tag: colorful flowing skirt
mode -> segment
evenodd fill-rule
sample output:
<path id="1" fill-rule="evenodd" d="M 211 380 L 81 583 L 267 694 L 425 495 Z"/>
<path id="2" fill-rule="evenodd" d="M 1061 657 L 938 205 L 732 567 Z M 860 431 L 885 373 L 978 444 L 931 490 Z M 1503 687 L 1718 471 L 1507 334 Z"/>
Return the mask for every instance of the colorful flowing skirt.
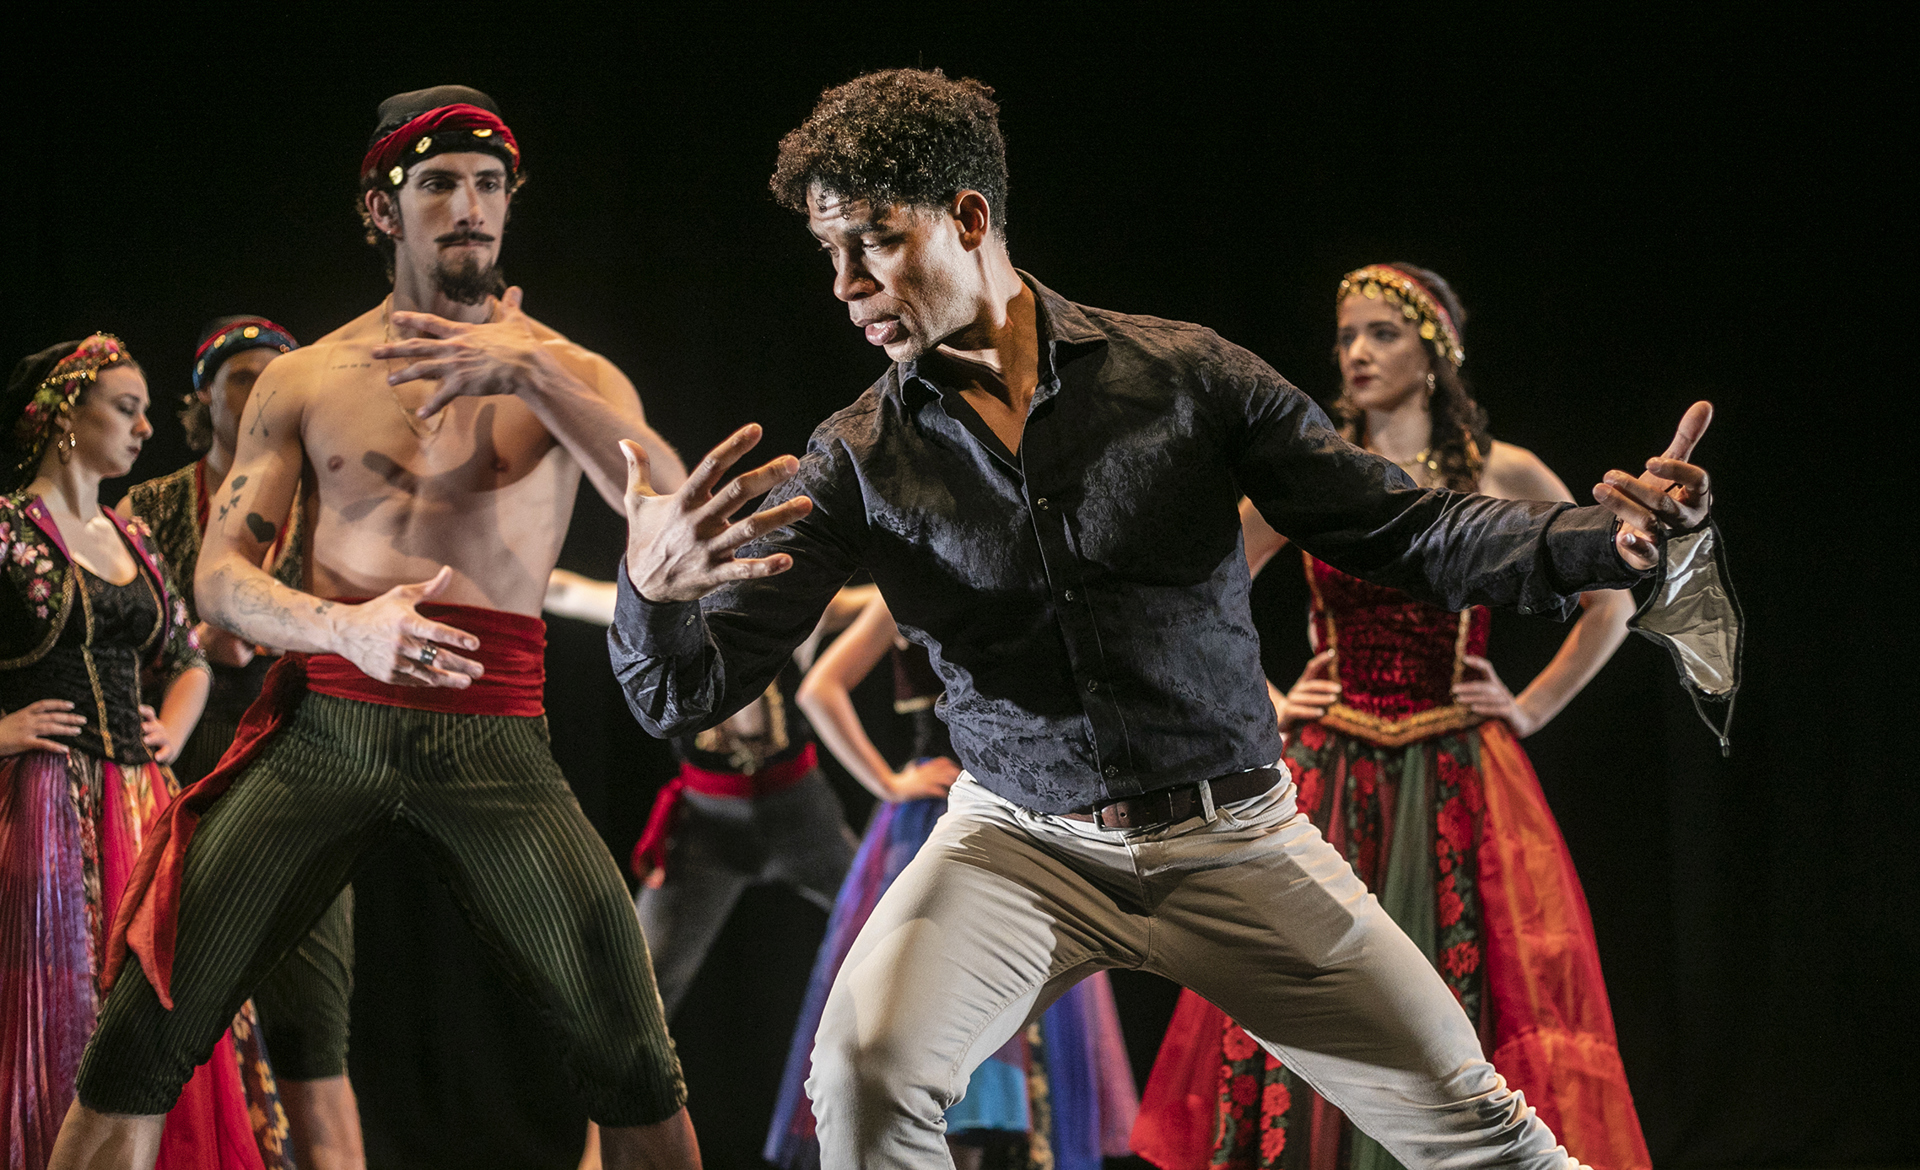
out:
<path id="1" fill-rule="evenodd" d="M 0 1160 L 9 1168 L 43 1169 L 74 1094 L 78 1066 L 101 1004 L 97 978 L 106 935 L 146 830 L 175 796 L 170 776 L 155 764 L 125 766 L 75 753 L 32 752 L 0 759 Z M 290 1170 L 285 1120 L 249 1005 L 188 1083 L 164 1127 L 157 1170 Z"/>
<path id="2" fill-rule="evenodd" d="M 1491 1061 L 1579 1160 L 1599 1170 L 1648 1170 L 1650 1161 L 1622 1066 L 1584 893 L 1531 765 L 1506 724 L 1492 722 L 1392 749 L 1312 724 L 1304 726 L 1285 756 L 1299 788 L 1298 806 L 1345 856 L 1397 923 L 1427 955 L 1474 1022 Z M 1163 1170 L 1392 1170 L 1398 1164 L 1208 1001 L 1184 992 L 1146 1088 L 1132 1141 L 1135 1150 Z"/>
<path id="3" fill-rule="evenodd" d="M 1103 1157 L 1125 1155 L 1138 1104 L 1109 980 L 1103 971 L 1077 984 L 973 1073 L 965 1096 L 946 1112 L 948 1134 L 961 1140 L 995 1134 L 1028 1134 L 1028 1165 L 1050 1165 L 1063 1170 L 1099 1170 Z M 820 1163 L 814 1116 L 803 1085 L 811 1065 L 813 1044 L 829 991 L 857 935 L 878 901 L 928 838 L 947 803 L 937 798 L 878 805 L 838 897 L 812 975 L 789 1055 L 763 1157 L 788 1170 L 814 1170 Z"/>

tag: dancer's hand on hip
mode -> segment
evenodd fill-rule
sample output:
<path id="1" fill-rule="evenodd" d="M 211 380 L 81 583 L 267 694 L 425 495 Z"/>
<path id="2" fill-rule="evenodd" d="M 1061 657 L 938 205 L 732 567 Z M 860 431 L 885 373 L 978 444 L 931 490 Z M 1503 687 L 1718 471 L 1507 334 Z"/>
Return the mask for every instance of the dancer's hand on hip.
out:
<path id="1" fill-rule="evenodd" d="M 444 565 L 429 581 L 397 586 L 364 603 L 348 607 L 338 620 L 339 652 L 372 679 L 396 685 L 465 688 L 485 672 L 481 664 L 452 652 L 452 648 L 472 650 L 480 646 L 477 636 L 418 614 L 416 605 L 439 596 L 451 581 L 452 569 Z"/>
<path id="2" fill-rule="evenodd" d="M 1658 564 L 1657 531 L 1694 529 L 1705 520 L 1712 498 L 1707 471 L 1686 461 L 1712 421 L 1712 404 L 1701 400 L 1689 407 L 1664 455 L 1647 460 L 1645 473 L 1635 478 L 1620 470 L 1609 471 L 1593 489 L 1594 500 L 1613 511 L 1620 523 L 1614 539 L 1619 554 L 1630 567 L 1644 571 Z"/>
<path id="3" fill-rule="evenodd" d="M 46 751 L 64 755 L 68 753 L 68 746 L 48 737 L 77 735 L 84 727 L 86 719 L 74 710 L 75 705 L 68 700 L 49 699 L 37 701 L 0 717 L 0 758 L 32 751 Z"/>
<path id="4" fill-rule="evenodd" d="M 1284 708 L 1280 713 L 1282 733 L 1290 733 L 1301 724 L 1324 717 L 1329 707 L 1340 700 L 1342 694 L 1341 683 L 1331 678 L 1336 652 L 1329 648 L 1312 657 L 1283 700 Z"/>
<path id="5" fill-rule="evenodd" d="M 771 576 L 792 567 L 792 557 L 782 552 L 759 558 L 737 558 L 735 551 L 751 540 L 803 518 L 813 509 L 809 497 L 799 496 L 738 521 L 730 520 L 747 502 L 796 476 L 800 462 L 791 456 L 781 456 L 720 486 L 721 477 L 762 437 L 759 424 L 747 424 L 710 451 L 676 492 L 660 496 L 650 488 L 648 457 L 636 442 L 620 441 L 629 465 L 625 504 L 629 528 L 626 562 L 627 576 L 641 596 L 651 602 L 695 601 L 729 581 Z"/>

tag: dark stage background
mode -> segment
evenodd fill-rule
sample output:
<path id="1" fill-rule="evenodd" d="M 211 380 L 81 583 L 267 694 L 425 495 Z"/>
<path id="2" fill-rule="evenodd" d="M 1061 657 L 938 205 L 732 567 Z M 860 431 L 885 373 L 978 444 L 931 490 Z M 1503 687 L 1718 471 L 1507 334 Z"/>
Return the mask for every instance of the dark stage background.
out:
<path id="1" fill-rule="evenodd" d="M 456 80 L 491 91 L 520 136 L 531 173 L 505 251 L 529 310 L 628 370 L 660 430 L 692 456 L 748 418 L 767 425 L 766 453 L 800 449 L 812 425 L 877 377 L 882 361 L 849 327 L 808 237 L 765 193 L 775 143 L 825 87 L 872 67 L 924 63 L 998 86 L 1011 155 L 1014 259 L 1074 300 L 1211 324 L 1320 396 L 1331 392 L 1331 296 L 1339 273 L 1367 261 L 1409 259 L 1453 278 L 1471 311 L 1469 372 L 1500 436 L 1538 451 L 1576 490 L 1660 450 L 1689 400 L 1711 396 L 1721 412 L 1698 457 L 1711 467 L 1751 632 L 1733 759 L 1721 761 L 1655 648 L 1635 639 L 1560 719 L 1528 743 L 1587 884 L 1627 1064 L 1656 1159 L 1664 1166 L 1911 1164 L 1914 1150 L 1915 784 L 1894 766 L 1915 711 L 1912 622 L 1895 591 L 1916 575 L 1912 524 L 1888 502 L 1912 448 L 1911 300 L 1892 258 L 1911 207 L 1893 205 L 1891 83 L 1868 50 L 1893 38 L 1884 9 L 1775 20 L 1752 8 L 1645 12 L 1640 19 L 1536 9 L 1500 19 L 1443 8 L 1326 8 L 1254 21 L 1189 5 L 988 10 L 831 8 L 772 28 L 754 7 L 706 7 L 665 18 L 541 9 L 538 20 L 390 5 L 353 19 L 302 20 L 257 9 L 135 28 L 89 22 L 79 8 L 12 28 L 5 232 L 7 359 L 96 327 L 120 332 L 150 370 L 159 429 L 138 476 L 158 475 L 186 460 L 168 405 L 184 389 L 195 328 L 215 313 L 265 312 L 310 340 L 375 303 L 386 288 L 351 210 L 356 168 L 378 99 L 398 90 Z M 353 1063 L 374 1166 L 570 1166 L 583 1114 L 537 1024 L 504 993 L 419 856 L 396 850 L 369 857 L 358 876 L 360 966 Z M 774 1083 L 823 916 L 787 894 L 757 891 L 743 903 L 676 1024 L 710 1167 L 754 1166 Z M 631 723 L 612 684 L 598 630 L 553 623 L 549 701 L 558 754 L 616 855 L 625 857 L 670 759 Z M 1284 557 L 1258 588 L 1275 678 L 1290 679 L 1305 657 L 1299 572 Z M 605 577 L 619 549 L 620 523 L 585 491 L 562 564 Z M 1168 984 L 1115 977 L 1142 1077 L 1173 999 Z M 1562 628 L 1503 616 L 1494 656 L 1516 691 L 1550 655 Z"/>

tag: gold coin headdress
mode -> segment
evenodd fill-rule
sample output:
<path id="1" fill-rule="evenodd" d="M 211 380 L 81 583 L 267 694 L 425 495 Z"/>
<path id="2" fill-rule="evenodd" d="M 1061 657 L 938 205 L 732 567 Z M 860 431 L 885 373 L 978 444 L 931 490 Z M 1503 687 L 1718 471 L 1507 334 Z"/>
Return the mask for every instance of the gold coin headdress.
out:
<path id="1" fill-rule="evenodd" d="M 1375 264 L 1349 272 L 1341 279 L 1335 305 L 1350 295 L 1359 295 L 1371 300 L 1383 299 L 1389 304 L 1398 306 L 1400 313 L 1410 322 L 1417 322 L 1419 335 L 1431 343 L 1457 370 L 1464 362 L 1465 356 L 1456 325 L 1442 301 L 1419 280 L 1403 270 L 1387 265 Z"/>

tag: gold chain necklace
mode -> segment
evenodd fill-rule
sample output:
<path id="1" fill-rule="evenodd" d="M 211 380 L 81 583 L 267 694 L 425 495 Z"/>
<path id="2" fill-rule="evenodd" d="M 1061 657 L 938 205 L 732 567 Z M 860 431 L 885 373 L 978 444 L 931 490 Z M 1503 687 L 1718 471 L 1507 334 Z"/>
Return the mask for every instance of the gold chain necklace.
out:
<path id="1" fill-rule="evenodd" d="M 423 444 L 431 442 L 445 425 L 449 410 L 445 407 L 438 413 L 436 421 L 429 427 L 422 427 L 418 422 L 416 413 L 408 409 L 399 397 L 393 384 L 389 380 L 386 385 L 390 397 L 408 428 Z M 383 304 L 383 337 L 386 344 L 394 342 L 391 328 L 391 294 Z M 393 371 L 390 359 L 384 359 L 389 376 Z"/>
<path id="2" fill-rule="evenodd" d="M 1433 450 L 1431 446 L 1424 448 L 1408 461 L 1394 460 L 1397 466 L 1408 472 L 1418 485 L 1422 479 L 1420 469 L 1424 468 L 1434 476 L 1434 482 L 1437 482 L 1440 469 L 1438 460 L 1433 457 Z"/>

